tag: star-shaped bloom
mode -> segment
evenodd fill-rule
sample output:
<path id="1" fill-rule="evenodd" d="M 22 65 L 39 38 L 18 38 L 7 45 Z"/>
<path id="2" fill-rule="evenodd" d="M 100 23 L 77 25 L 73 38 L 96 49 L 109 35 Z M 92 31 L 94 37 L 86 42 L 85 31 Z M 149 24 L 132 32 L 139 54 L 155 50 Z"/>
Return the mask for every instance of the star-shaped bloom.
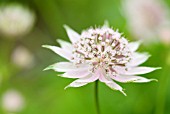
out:
<path id="1" fill-rule="evenodd" d="M 127 83 L 128 82 L 134 82 L 138 83 L 149 82 L 156 79 L 149 79 L 142 77 L 136 75 L 145 74 L 160 68 L 147 67 L 143 66 L 138 66 L 146 61 L 150 56 L 148 53 L 140 53 L 136 52 L 140 44 L 140 41 L 134 42 L 129 43 L 128 40 L 123 37 L 117 30 L 115 31 L 106 24 L 101 27 L 95 28 L 90 28 L 86 30 L 79 34 L 66 25 L 64 27 L 70 39 L 71 43 L 61 40 L 57 40 L 61 46 L 61 47 L 46 45 L 42 46 L 50 49 L 59 55 L 67 59 L 69 62 L 62 62 L 56 63 L 50 66 L 45 69 L 46 70 L 52 69 L 58 72 L 65 72 L 60 76 L 68 78 L 78 78 L 65 88 L 72 87 L 80 87 L 92 82 L 98 80 L 104 83 L 112 89 L 114 90 L 118 90 L 125 95 L 122 87 L 115 82 Z"/>

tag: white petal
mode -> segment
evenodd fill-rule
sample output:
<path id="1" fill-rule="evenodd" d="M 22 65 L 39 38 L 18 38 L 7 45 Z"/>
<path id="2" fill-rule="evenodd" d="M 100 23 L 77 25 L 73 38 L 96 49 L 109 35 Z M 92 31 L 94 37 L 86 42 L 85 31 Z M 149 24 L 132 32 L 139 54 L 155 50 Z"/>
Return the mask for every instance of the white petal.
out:
<path id="1" fill-rule="evenodd" d="M 156 81 L 156 79 L 148 79 L 143 77 L 137 76 L 127 76 L 123 75 L 119 75 L 117 76 L 111 76 L 111 78 L 119 82 L 125 83 L 132 82 L 141 83 L 153 81 Z"/>
<path id="2" fill-rule="evenodd" d="M 70 26 L 64 25 L 64 27 L 66 30 L 67 34 L 70 39 L 71 42 L 74 43 L 80 39 L 80 35 L 69 27 Z"/>
<path id="3" fill-rule="evenodd" d="M 78 79 L 72 82 L 72 83 L 65 87 L 65 89 L 69 87 L 80 87 L 85 85 L 91 82 L 93 82 L 97 80 L 99 78 L 98 75 L 94 74 L 93 75 L 91 74 L 86 77 Z"/>
<path id="4" fill-rule="evenodd" d="M 61 48 L 65 50 L 66 51 L 67 51 L 71 53 L 73 49 L 73 48 L 72 44 L 63 40 L 59 39 L 57 39 L 57 42 L 60 44 Z"/>
<path id="5" fill-rule="evenodd" d="M 154 67 L 136 67 L 132 68 L 128 68 L 123 70 L 124 69 L 120 69 L 118 72 L 119 74 L 126 75 L 130 75 L 143 74 L 149 73 L 155 70 L 160 69 L 160 67 L 152 68 Z"/>
<path id="6" fill-rule="evenodd" d="M 127 62 L 127 66 L 137 66 L 143 63 L 147 60 L 149 60 L 147 59 L 151 56 L 147 53 L 136 53 L 136 52 L 132 54 L 132 58 L 128 64 Z"/>
<path id="7" fill-rule="evenodd" d="M 124 92 L 122 87 L 113 81 L 111 82 L 113 83 L 104 83 L 111 88 L 111 89 L 120 91 L 120 92 L 126 96 L 127 96 L 125 92 Z"/>
<path id="8" fill-rule="evenodd" d="M 99 80 L 102 82 L 107 83 L 111 83 L 112 81 L 113 80 L 108 80 L 105 72 L 103 69 L 99 69 L 96 73 L 97 73 L 98 76 L 99 74 Z"/>
<path id="9" fill-rule="evenodd" d="M 77 71 L 71 70 L 73 71 L 68 71 L 60 76 L 63 76 L 61 77 L 72 78 L 82 78 L 90 74 L 91 73 L 87 70 L 89 69 L 81 69 L 79 70 L 75 70 Z"/>
<path id="10" fill-rule="evenodd" d="M 52 69 L 59 72 L 60 72 L 75 71 L 88 69 L 88 65 L 86 64 L 74 65 L 73 63 L 69 62 L 61 62 L 51 65 L 45 69 L 43 70 L 47 70 Z"/>
<path id="11" fill-rule="evenodd" d="M 103 82 L 112 89 L 115 90 L 117 90 L 124 94 L 126 97 L 126 93 L 124 93 L 123 88 L 116 83 L 109 77 L 105 75 L 100 75 L 99 79 L 102 83 Z"/>
<path id="12" fill-rule="evenodd" d="M 71 58 L 72 58 L 71 54 L 67 52 L 63 49 L 60 48 L 56 46 L 43 45 L 43 47 L 50 49 L 59 55 L 67 59 L 67 60 L 72 61 Z"/>
<path id="13" fill-rule="evenodd" d="M 89 83 L 83 82 L 79 82 L 79 79 L 75 80 L 77 81 L 74 81 L 64 88 L 65 89 L 69 88 L 70 87 L 80 87 L 85 85 Z"/>
<path id="14" fill-rule="evenodd" d="M 136 51 L 139 47 L 141 43 L 141 41 L 137 41 L 135 42 L 131 42 L 128 44 L 130 49 L 132 52 Z"/>

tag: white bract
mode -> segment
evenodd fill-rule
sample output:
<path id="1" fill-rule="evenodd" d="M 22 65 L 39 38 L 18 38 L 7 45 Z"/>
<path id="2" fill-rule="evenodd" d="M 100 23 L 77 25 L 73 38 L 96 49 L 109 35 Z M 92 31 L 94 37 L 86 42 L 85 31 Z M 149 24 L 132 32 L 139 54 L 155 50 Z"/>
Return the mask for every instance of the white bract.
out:
<path id="1" fill-rule="evenodd" d="M 62 40 L 58 40 L 61 46 L 61 47 L 45 45 L 43 46 L 52 50 L 59 55 L 70 61 L 68 62 L 60 62 L 50 66 L 44 70 L 52 69 L 58 72 L 65 72 L 60 76 L 68 78 L 79 78 L 74 81 L 66 87 L 79 87 L 87 84 L 94 81 L 99 80 L 104 83 L 112 89 L 121 91 L 125 95 L 126 95 L 123 91 L 122 87 L 118 85 L 115 81 L 124 83 L 129 82 L 138 82 L 140 83 L 145 82 L 149 82 L 156 79 L 149 79 L 142 77 L 136 75 L 148 73 L 160 68 L 142 67 L 138 67 L 138 65 L 142 64 L 148 59 L 150 55 L 146 53 L 141 53 L 135 52 L 140 45 L 140 41 L 130 43 L 123 37 L 121 35 L 117 30 L 115 31 L 106 24 L 104 26 L 96 28 L 90 28 L 82 32 L 82 34 L 80 35 L 67 26 L 64 26 L 66 30 L 72 44 Z"/>

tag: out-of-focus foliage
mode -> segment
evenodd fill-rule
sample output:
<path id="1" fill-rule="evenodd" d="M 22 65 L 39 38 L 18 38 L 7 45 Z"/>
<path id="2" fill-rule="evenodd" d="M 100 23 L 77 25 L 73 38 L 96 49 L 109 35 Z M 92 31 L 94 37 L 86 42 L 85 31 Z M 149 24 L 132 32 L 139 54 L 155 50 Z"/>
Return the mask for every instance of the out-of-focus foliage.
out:
<path id="1" fill-rule="evenodd" d="M 13 108 L 11 104 L 16 103 L 20 109 L 13 110 L 13 114 L 95 114 L 94 91 L 94 82 L 88 85 L 80 88 L 71 88 L 64 91 L 64 87 L 74 80 L 70 79 L 65 79 L 57 76 L 57 73 L 53 71 L 42 71 L 47 65 L 55 63 L 53 62 L 63 61 L 64 59 L 49 51 L 41 47 L 44 44 L 58 45 L 56 39 L 60 38 L 64 40 L 68 40 L 66 33 L 63 28 L 63 24 L 67 24 L 80 33 L 82 30 L 94 25 L 102 25 L 105 20 L 108 20 L 111 26 L 116 29 L 118 28 L 120 32 L 123 32 L 126 37 L 131 41 L 135 40 L 133 34 L 129 32 L 129 28 L 127 28 L 127 22 L 121 9 L 122 7 L 122 1 L 114 0 L 40 0 L 0 0 L 0 6 L 7 6 L 10 4 L 18 4 L 25 8 L 30 10 L 33 13 L 35 21 L 30 31 L 19 36 L 12 36 L 4 35 L 1 30 L 0 35 L 0 110 L 0 114 L 8 114 L 10 106 Z M 144 65 L 156 67 L 161 67 L 163 68 L 150 74 L 142 75 L 151 78 L 155 78 L 159 80 L 158 82 L 153 82 L 145 84 L 137 84 L 133 83 L 125 84 L 119 84 L 126 88 L 127 97 L 116 91 L 111 90 L 102 83 L 99 83 L 99 99 L 101 111 L 102 114 L 169 114 L 170 112 L 170 47 L 168 43 L 156 42 L 158 43 L 151 43 L 148 45 L 142 45 L 138 51 L 147 51 L 152 55 L 148 61 Z M 5 107 L 9 107 L 4 109 L 4 101 L 9 97 L 14 100 L 7 100 Z M 168 12 L 170 12 L 170 0 L 165 1 L 169 9 Z M 10 95 L 9 96 L 11 88 L 15 92 Z M 16 27 L 20 26 L 16 23 Z M 7 25 L 5 26 L 9 27 L 11 26 Z"/>

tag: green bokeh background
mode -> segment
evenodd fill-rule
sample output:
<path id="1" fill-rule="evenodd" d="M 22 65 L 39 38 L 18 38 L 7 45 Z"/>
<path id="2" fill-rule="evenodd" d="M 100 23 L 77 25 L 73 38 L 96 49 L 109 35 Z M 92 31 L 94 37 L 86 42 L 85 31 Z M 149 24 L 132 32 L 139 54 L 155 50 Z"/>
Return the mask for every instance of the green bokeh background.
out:
<path id="1" fill-rule="evenodd" d="M 19 90 L 25 98 L 26 105 L 22 111 L 14 114 L 95 114 L 96 112 L 94 100 L 94 82 L 80 88 L 70 88 L 64 91 L 64 87 L 74 80 L 58 77 L 56 72 L 52 71 L 41 71 L 47 66 L 56 62 L 63 61 L 64 59 L 50 51 L 41 47 L 44 44 L 59 45 L 55 40 L 59 38 L 68 41 L 68 38 L 62 24 L 66 24 L 73 28 L 80 33 L 82 30 L 91 26 L 102 25 L 104 20 L 108 20 L 110 24 L 114 28 L 118 28 L 132 42 L 135 38 L 128 31 L 126 20 L 121 12 L 121 1 L 117 0 L 15 0 L 0 0 L 0 4 L 14 2 L 18 2 L 31 8 L 36 14 L 36 24 L 31 33 L 16 41 L 8 39 L 0 35 L 0 72 L 3 77 L 3 81 L 0 86 L 0 96 L 2 96 L 3 92 L 10 88 L 13 88 Z M 159 80 L 158 82 L 145 83 L 139 84 L 132 83 L 120 84 L 122 87 L 126 89 L 127 97 L 123 96 L 120 92 L 114 91 L 109 88 L 103 83 L 99 83 L 99 98 L 101 114 L 170 114 L 170 47 L 161 43 L 153 43 L 155 44 L 143 45 L 140 47 L 139 51 L 143 52 L 144 51 L 148 52 L 152 55 L 149 60 L 142 65 L 157 67 L 157 66 L 162 67 L 162 69 L 149 74 L 141 75 L 150 78 L 155 78 Z M 18 45 L 22 45 L 28 48 L 33 53 L 36 58 L 35 66 L 30 69 L 20 69 L 11 63 L 11 50 Z M 0 108 L 0 114 L 5 114 L 2 108 Z M 165 0 L 169 7 L 170 5 L 170 0 Z"/>

